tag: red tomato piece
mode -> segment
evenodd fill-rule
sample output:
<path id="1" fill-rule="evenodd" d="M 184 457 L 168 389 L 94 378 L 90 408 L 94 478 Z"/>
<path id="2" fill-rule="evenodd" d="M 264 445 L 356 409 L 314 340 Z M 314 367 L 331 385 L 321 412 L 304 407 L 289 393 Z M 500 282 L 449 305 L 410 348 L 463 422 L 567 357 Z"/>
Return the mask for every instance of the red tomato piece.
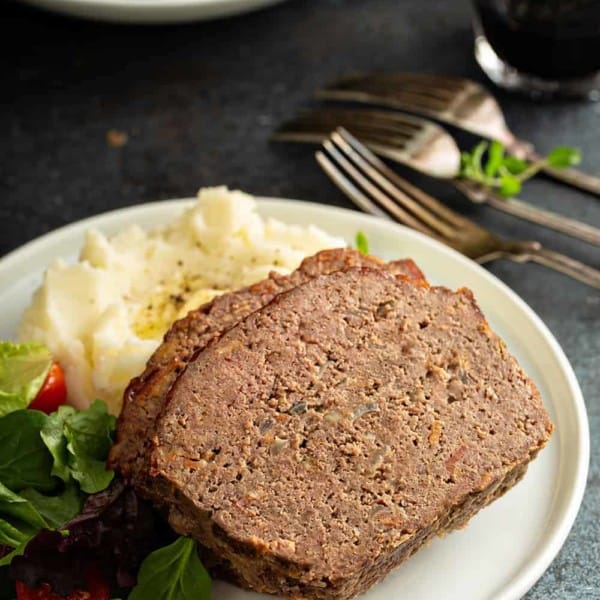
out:
<path id="1" fill-rule="evenodd" d="M 16 581 L 16 586 L 17 600 L 109 600 L 110 596 L 110 591 L 108 583 L 96 569 L 88 569 L 85 573 L 85 578 L 87 586 L 87 590 L 76 590 L 67 596 L 63 596 L 53 592 L 48 584 L 43 584 L 36 588 L 29 588 L 21 581 Z"/>
<path id="2" fill-rule="evenodd" d="M 63 370 L 58 363 L 54 362 L 51 367 L 41 388 L 37 395 L 31 403 L 28 408 L 41 411 L 49 414 L 55 411 L 66 402 L 67 393 L 64 374 Z"/>

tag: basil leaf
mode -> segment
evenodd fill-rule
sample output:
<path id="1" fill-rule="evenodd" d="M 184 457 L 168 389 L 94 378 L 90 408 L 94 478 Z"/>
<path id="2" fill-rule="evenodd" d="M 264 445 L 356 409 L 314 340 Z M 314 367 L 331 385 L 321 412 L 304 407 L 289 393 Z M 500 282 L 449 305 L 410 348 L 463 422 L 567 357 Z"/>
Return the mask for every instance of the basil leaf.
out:
<path id="1" fill-rule="evenodd" d="M 15 344 L 11 342 L 0 342 L 0 417 L 16 410 L 26 408 L 35 397 L 43 384 L 52 363 L 51 355 L 44 345 L 35 343 L 23 344 Z"/>
<path id="2" fill-rule="evenodd" d="M 503 163 L 505 148 L 499 141 L 495 140 L 491 142 L 488 151 L 488 156 L 485 168 L 485 174 L 489 177 L 496 175 L 496 174 Z"/>
<path id="3" fill-rule="evenodd" d="M 357 231 L 355 238 L 355 244 L 357 249 L 361 254 L 366 255 L 369 253 L 369 244 L 367 236 L 361 231 Z"/>
<path id="4" fill-rule="evenodd" d="M 546 158 L 546 162 L 551 166 L 558 168 L 566 168 L 571 166 L 578 165 L 581 161 L 581 153 L 578 149 L 564 146 L 560 147 L 557 147 L 552 150 Z"/>
<path id="5" fill-rule="evenodd" d="M 40 514 L 51 528 L 57 528 L 63 525 L 80 513 L 83 506 L 83 499 L 75 483 L 68 484 L 60 495 L 48 496 L 44 495 L 31 488 L 22 491 L 21 496 L 30 502 Z"/>
<path id="6" fill-rule="evenodd" d="M 211 586 L 211 581 L 197 554 L 196 542 L 190 538 L 180 537 L 172 544 L 155 551 L 148 555 L 141 565 L 138 575 L 138 583 L 128 596 L 128 600 L 210 600 Z"/>
<path id="7" fill-rule="evenodd" d="M 23 409 L 13 412 L 0 418 L 0 481 L 8 488 L 17 492 L 26 487 L 32 487 L 41 491 L 50 491 L 56 487 L 57 481 L 51 476 L 52 458 L 40 436 L 40 431 L 46 423 L 47 417 L 43 412 Z"/>

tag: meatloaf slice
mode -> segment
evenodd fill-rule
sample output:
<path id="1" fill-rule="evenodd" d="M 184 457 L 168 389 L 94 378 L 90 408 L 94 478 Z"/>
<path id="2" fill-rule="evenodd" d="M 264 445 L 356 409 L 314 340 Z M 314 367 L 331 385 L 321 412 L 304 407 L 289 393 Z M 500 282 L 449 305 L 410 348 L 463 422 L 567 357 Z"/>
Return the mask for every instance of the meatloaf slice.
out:
<path id="1" fill-rule="evenodd" d="M 193 536 L 229 565 L 241 585 L 251 589 L 296 598 L 347 599 L 367 589 L 434 536 L 464 525 L 473 514 L 514 485 L 549 438 L 553 428 L 534 385 L 489 326 L 470 292 L 416 284 L 373 269 L 353 269 L 318 277 L 274 298 L 197 355 L 175 382 L 156 425 L 151 475 L 161 484 L 172 527 L 181 534 Z"/>
<path id="2" fill-rule="evenodd" d="M 117 424 L 117 440 L 110 453 L 109 464 L 126 479 L 141 486 L 146 480 L 147 465 L 146 454 L 152 435 L 155 419 L 174 380 L 194 354 L 205 348 L 207 344 L 251 313 L 270 302 L 276 294 L 290 289 L 318 275 L 357 266 L 367 266 L 385 269 L 391 273 L 400 274 L 415 280 L 424 280 L 424 276 L 412 260 L 408 259 L 387 263 L 376 257 L 363 255 L 348 247 L 322 251 L 304 260 L 298 269 L 289 275 L 271 274 L 269 278 L 249 287 L 217 297 L 212 301 L 191 312 L 184 318 L 175 322 L 166 335 L 163 342 L 150 358 L 143 373 L 131 382 L 124 394 L 124 405 Z"/>

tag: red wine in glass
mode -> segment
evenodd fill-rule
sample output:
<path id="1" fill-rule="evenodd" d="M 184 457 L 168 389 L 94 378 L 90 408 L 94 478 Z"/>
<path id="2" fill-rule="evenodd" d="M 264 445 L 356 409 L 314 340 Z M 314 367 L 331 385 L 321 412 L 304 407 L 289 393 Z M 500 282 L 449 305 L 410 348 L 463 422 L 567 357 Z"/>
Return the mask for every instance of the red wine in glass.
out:
<path id="1" fill-rule="evenodd" d="M 600 96 L 600 0 L 475 0 L 476 57 L 485 72 L 496 82 L 504 87 L 541 94 L 572 95 L 596 97 Z"/>

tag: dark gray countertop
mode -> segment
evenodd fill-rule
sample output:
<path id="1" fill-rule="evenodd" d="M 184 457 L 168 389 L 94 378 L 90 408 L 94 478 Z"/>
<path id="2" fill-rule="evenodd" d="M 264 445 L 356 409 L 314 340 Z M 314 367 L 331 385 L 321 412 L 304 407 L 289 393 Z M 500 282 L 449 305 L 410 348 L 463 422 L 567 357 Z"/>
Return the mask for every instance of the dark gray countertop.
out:
<path id="1" fill-rule="evenodd" d="M 167 27 L 139 27 L 96 24 L 54 16 L 13 3 L 3 7 L 2 36 L 14 45 L 1 56 L 2 68 L 0 246 L 0 256 L 48 230 L 93 214 L 141 202 L 193 195 L 199 186 L 225 184 L 262 195 L 302 198 L 349 207 L 316 166 L 310 149 L 269 144 L 272 127 L 306 103 L 315 89 L 335 76 L 355 70 L 389 69 L 446 72 L 485 81 L 472 59 L 469 3 L 440 0 L 295 0 L 260 12 L 229 20 Z M 592 434 L 592 460 L 587 491 L 578 519 L 562 551 L 527 599 L 600 598 L 600 293 L 538 266 L 496 262 L 489 269 L 522 296 L 549 326 L 571 360 L 585 395 Z M 568 103 L 537 105 L 525 99 L 497 93 L 512 128 L 545 151 L 558 144 L 578 145 L 583 150 L 587 169 L 600 173 L 600 104 Z M 533 238 L 600 268 L 600 250 L 465 202 L 438 184 L 429 189 L 501 234 Z M 542 180 L 528 184 L 524 195 L 528 200 L 600 226 L 600 200 Z M 117 148 L 106 143 L 106 132 L 113 128 L 128 133 L 128 144 Z"/>

